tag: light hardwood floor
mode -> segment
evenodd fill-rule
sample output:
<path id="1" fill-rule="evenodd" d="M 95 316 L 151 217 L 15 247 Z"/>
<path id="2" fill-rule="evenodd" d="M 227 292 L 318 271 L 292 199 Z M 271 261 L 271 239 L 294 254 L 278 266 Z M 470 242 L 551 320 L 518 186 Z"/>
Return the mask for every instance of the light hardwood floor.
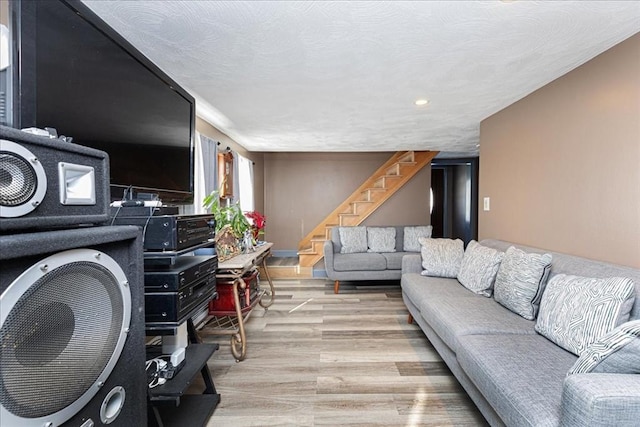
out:
<path id="1" fill-rule="evenodd" d="M 276 301 L 267 311 L 258 306 L 247 321 L 247 358 L 236 363 L 229 349 L 229 336 L 214 335 L 208 326 L 199 331 L 203 341 L 220 343 L 220 348 L 208 363 L 216 386 L 222 400 L 209 421 L 208 426 L 424 426 L 482 426 L 486 424 L 481 415 L 418 327 L 407 323 L 407 311 L 402 301 L 399 282 L 383 282 L 373 285 L 362 285 L 356 282 L 341 284 L 340 295 L 333 294 L 333 282 L 318 279 L 296 280 L 275 279 Z"/>

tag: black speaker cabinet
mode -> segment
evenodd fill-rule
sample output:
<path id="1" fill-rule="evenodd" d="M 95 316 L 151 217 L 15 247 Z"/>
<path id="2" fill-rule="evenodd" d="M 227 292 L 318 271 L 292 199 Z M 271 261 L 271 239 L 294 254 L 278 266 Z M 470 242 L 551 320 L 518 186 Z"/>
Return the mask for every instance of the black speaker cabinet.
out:
<path id="1" fill-rule="evenodd" d="M 30 229 L 65 228 L 80 224 L 96 224 L 105 223 L 108 219 L 110 197 L 109 180 L 109 158 L 105 152 L 65 141 L 31 134 L 11 128 L 0 126 L 0 231 L 10 230 L 14 231 Z"/>
<path id="2" fill-rule="evenodd" d="M 146 399 L 144 298 L 142 241 L 139 229 L 134 226 L 106 226 L 0 236 L 0 424 L 4 427 L 25 427 L 146 426 Z"/>

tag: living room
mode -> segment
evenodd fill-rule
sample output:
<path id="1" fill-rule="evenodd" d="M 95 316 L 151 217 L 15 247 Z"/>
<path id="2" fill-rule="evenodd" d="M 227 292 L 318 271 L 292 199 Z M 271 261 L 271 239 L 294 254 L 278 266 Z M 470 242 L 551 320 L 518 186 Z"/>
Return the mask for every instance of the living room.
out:
<path id="1" fill-rule="evenodd" d="M 329 140 L 334 136 L 341 148 L 328 145 L 305 146 L 307 141 L 299 140 L 300 151 L 292 148 L 246 148 L 257 124 L 234 117 L 239 126 L 222 127 L 225 121 L 203 109 L 194 119 L 194 143 L 207 139 L 220 153 L 226 149 L 252 162 L 253 210 L 263 213 L 267 220 L 261 240 L 273 243 L 273 258 L 297 256 L 300 241 L 326 216 L 397 151 L 439 150 L 439 159 L 474 159 L 478 161 L 477 199 L 477 233 L 473 240 L 493 239 L 640 270 L 640 36 L 637 21 L 612 36 L 599 31 L 598 49 L 585 45 L 568 61 L 553 57 L 563 71 L 529 88 L 513 91 L 522 94 L 483 115 L 471 129 L 457 130 L 471 138 L 444 132 L 449 139 L 470 141 L 463 149 L 436 145 L 403 145 L 402 126 L 387 126 L 386 118 L 377 116 L 389 145 L 368 145 L 364 137 L 354 145 L 342 140 L 330 126 L 309 127 L 309 141 Z M 416 324 L 405 325 L 406 312 L 397 282 L 370 285 L 348 282 L 339 295 L 333 295 L 333 284 L 324 277 L 324 261 L 319 261 L 307 276 L 276 279 L 276 304 L 268 310 L 257 310 L 247 322 L 248 358 L 238 364 L 229 353 L 228 342 L 202 332 L 203 340 L 221 345 L 208 364 L 222 398 L 208 425 L 455 425 L 500 424 L 477 409 L 461 387 L 442 360 Z M 430 225 L 432 167 L 427 165 L 361 224 L 368 226 Z M 135 13 L 148 17 L 142 9 L 128 9 L 118 2 L 85 2 L 115 28 L 132 31 Z M 200 202 L 212 187 L 199 184 L 196 176 L 194 201 L 179 208 L 184 215 L 204 213 Z M 639 3 L 613 2 L 612 8 L 623 7 L 635 18 L 640 17 Z M 405 377 L 392 380 L 375 374 L 392 366 Z M 315 361 L 324 368 L 311 380 L 305 360 Z M 396 356 L 382 362 L 383 353 L 392 353 L 384 343 L 385 335 L 397 349 Z M 591 11 L 581 29 L 594 27 L 598 13 Z M 7 1 L 0 2 L 0 24 L 7 24 Z M 425 112 L 408 98 L 408 116 Z M 202 157 L 195 148 L 196 175 L 206 173 L 198 162 Z M 242 107 L 227 100 L 229 118 Z M 267 139 L 269 111 L 262 111 L 263 127 Z M 184 60 L 169 73 L 175 77 L 189 62 Z M 421 395 L 415 391 L 426 381 L 433 387 Z M 237 102 L 249 102 L 251 91 L 248 87 Z M 522 7 L 521 2 L 499 2 L 500 7 Z M 260 393 L 237 390 L 241 387 L 263 387 Z M 252 412 L 251 404 L 239 403 L 246 398 L 256 402 Z M 340 301 L 350 304 L 353 311 L 337 305 Z M 404 380 L 411 392 L 394 383 Z M 438 109 L 432 98 L 425 108 Z M 543 73 L 543 65 L 527 73 Z M 105 12 L 114 5 L 120 14 Z M 130 42 L 140 48 L 141 37 Z M 325 342 L 311 341 L 320 334 Z M 348 102 L 334 98 L 336 106 Z M 295 99 L 303 105 L 314 101 Z M 391 403 L 398 410 L 390 416 Z M 215 96 L 210 97 L 208 104 L 215 105 Z M 215 161 L 207 166 L 215 173 Z M 268 400 L 270 386 L 275 397 Z M 545 56 L 543 48 L 534 55 Z M 276 90 L 270 96 L 284 96 Z M 289 355 L 277 354 L 283 348 Z"/>

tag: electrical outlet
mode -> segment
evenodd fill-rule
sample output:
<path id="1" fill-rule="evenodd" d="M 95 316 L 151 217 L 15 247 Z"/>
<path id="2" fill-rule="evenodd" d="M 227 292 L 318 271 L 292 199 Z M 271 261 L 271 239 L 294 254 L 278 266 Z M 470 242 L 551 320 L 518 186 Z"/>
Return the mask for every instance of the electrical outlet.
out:
<path id="1" fill-rule="evenodd" d="M 483 202 L 484 211 L 490 211 L 490 197 L 484 197 Z"/>

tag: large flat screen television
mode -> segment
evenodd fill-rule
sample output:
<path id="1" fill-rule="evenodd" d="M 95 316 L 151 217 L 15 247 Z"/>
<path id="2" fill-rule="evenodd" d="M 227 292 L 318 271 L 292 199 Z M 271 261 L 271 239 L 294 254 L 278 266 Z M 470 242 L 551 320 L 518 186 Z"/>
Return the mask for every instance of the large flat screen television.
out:
<path id="1" fill-rule="evenodd" d="M 125 191 L 157 194 L 164 203 L 189 203 L 193 201 L 193 142 L 195 130 L 195 99 L 81 2 L 76 0 L 11 1 L 11 15 L 14 32 L 14 102 L 13 127 L 55 128 L 58 134 L 73 138 L 73 142 L 107 151 L 110 158 L 111 200 L 121 199 Z"/>

